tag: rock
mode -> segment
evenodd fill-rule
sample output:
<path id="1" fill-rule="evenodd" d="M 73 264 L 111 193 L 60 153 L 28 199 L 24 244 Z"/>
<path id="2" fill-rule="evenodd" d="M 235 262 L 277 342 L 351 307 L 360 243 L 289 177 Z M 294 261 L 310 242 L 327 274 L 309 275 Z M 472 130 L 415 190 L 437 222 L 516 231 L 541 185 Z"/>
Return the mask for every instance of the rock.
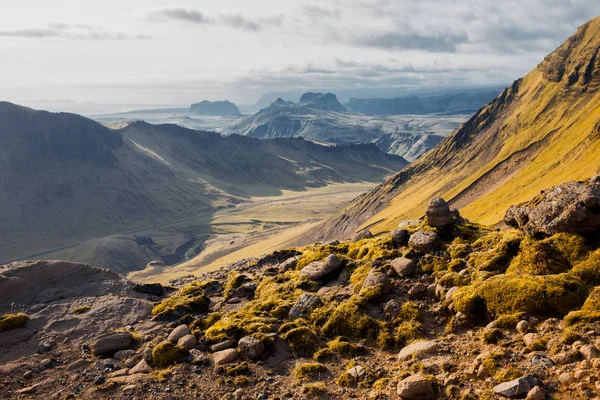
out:
<path id="1" fill-rule="evenodd" d="M 538 386 L 535 386 L 534 388 L 530 390 L 527 394 L 526 400 L 545 400 L 546 398 L 545 392 Z"/>
<path id="2" fill-rule="evenodd" d="M 141 373 L 149 373 L 153 370 L 152 369 L 144 359 L 143 359 L 127 372 L 130 375 Z"/>
<path id="3" fill-rule="evenodd" d="M 314 262 L 305 267 L 301 270 L 301 274 L 304 275 L 313 280 L 317 280 L 324 277 L 329 274 L 334 272 L 341 268 L 342 265 L 339 259 L 333 254 L 326 257 L 325 260 L 321 261 Z"/>
<path id="4" fill-rule="evenodd" d="M 529 327 L 529 323 L 527 321 L 523 320 L 522 320 L 517 323 L 516 328 L 519 333 L 524 334 L 528 331 Z"/>
<path id="5" fill-rule="evenodd" d="M 136 354 L 135 350 L 129 349 L 127 350 L 121 350 L 119 351 L 114 354 L 114 358 L 120 361 L 122 361 L 132 357 Z"/>
<path id="6" fill-rule="evenodd" d="M 257 339 L 251 336 L 247 336 L 240 339 L 238 343 L 238 351 L 243 358 L 249 360 L 255 359 L 259 357 L 263 353 L 265 349 L 264 344 Z"/>
<path id="7" fill-rule="evenodd" d="M 164 296 L 165 292 L 164 288 L 161 284 L 157 283 L 152 283 L 148 284 L 137 284 L 131 289 L 137 292 L 151 295 L 160 297 Z"/>
<path id="8" fill-rule="evenodd" d="M 400 381 L 397 386 L 397 393 L 402 399 L 409 400 L 432 400 L 437 398 L 436 392 L 434 387 L 435 381 L 422 375 L 419 374 L 408 377 Z"/>
<path id="9" fill-rule="evenodd" d="M 401 257 L 399 258 L 393 259 L 390 263 L 395 272 L 401 277 L 407 277 L 411 275 L 414 270 L 415 270 L 416 266 L 415 262 L 410 259 Z"/>
<path id="10" fill-rule="evenodd" d="M 235 340 L 228 340 L 211 346 L 210 349 L 213 353 L 221 351 L 227 349 L 234 348 L 237 344 Z"/>
<path id="11" fill-rule="evenodd" d="M 574 377 L 571 373 L 567 372 L 563 372 L 565 373 L 560 374 L 558 378 L 561 383 L 565 385 L 568 385 L 575 382 L 575 378 Z"/>
<path id="12" fill-rule="evenodd" d="M 242 299 L 244 298 L 249 299 L 253 299 L 255 295 L 256 288 L 258 287 L 258 282 L 246 282 L 241 285 L 233 290 L 229 295 L 232 298 L 237 298 Z"/>
<path id="13" fill-rule="evenodd" d="M 428 286 L 423 283 L 417 283 L 413 285 L 408 292 L 409 295 L 418 295 L 426 292 L 428 288 Z"/>
<path id="14" fill-rule="evenodd" d="M 127 385 L 122 388 L 122 391 L 127 393 L 135 391 L 137 389 L 137 385 Z"/>
<path id="15" fill-rule="evenodd" d="M 440 347 L 439 343 L 432 341 L 419 341 L 421 342 L 416 342 L 404 347 L 399 353 L 398 360 L 402 361 L 410 359 L 414 357 L 416 359 L 422 359 L 429 355 L 433 354 L 439 351 Z"/>
<path id="16" fill-rule="evenodd" d="M 50 352 L 52 349 L 52 345 L 48 343 L 41 343 L 38 348 L 38 353 L 42 354 Z"/>
<path id="17" fill-rule="evenodd" d="M 592 360 L 590 359 L 600 358 L 600 351 L 596 346 L 592 345 L 583 345 L 579 350 L 579 351 L 586 360 Z"/>
<path id="18" fill-rule="evenodd" d="M 366 372 L 364 368 L 361 366 L 356 366 L 351 368 L 346 372 L 353 378 L 355 382 L 361 382 L 364 378 L 366 376 Z"/>
<path id="19" fill-rule="evenodd" d="M 179 339 L 180 339 L 185 336 L 190 335 L 189 329 L 187 325 L 180 325 L 173 329 L 173 330 L 168 337 L 169 341 L 174 344 L 178 343 Z"/>
<path id="20" fill-rule="evenodd" d="M 357 242 L 364 239 L 370 239 L 374 237 L 372 233 L 367 229 L 363 229 L 355 234 L 352 239 L 351 241 L 353 242 Z"/>
<path id="21" fill-rule="evenodd" d="M 301 257 L 302 256 L 297 256 L 290 258 L 285 261 L 279 265 L 279 272 L 282 273 L 289 270 L 294 270 L 296 267 L 298 262 Z"/>
<path id="22" fill-rule="evenodd" d="M 124 361 L 124 366 L 127 368 L 132 368 L 137 364 L 135 359 L 131 358 L 128 359 Z"/>
<path id="23" fill-rule="evenodd" d="M 395 247 L 399 247 L 404 246 L 408 243 L 409 233 L 406 229 L 397 229 L 392 231 L 391 235 L 392 243 L 393 243 Z"/>
<path id="24" fill-rule="evenodd" d="M 375 286 L 382 285 L 384 293 L 389 293 L 392 288 L 392 284 L 388 276 L 384 273 L 373 270 L 371 270 L 367 276 L 362 286 L 362 289 Z"/>
<path id="25" fill-rule="evenodd" d="M 214 353 L 213 356 L 213 362 L 215 366 L 221 365 L 235 361 L 238 358 L 239 354 L 237 350 L 235 349 L 228 349 L 220 351 Z"/>
<path id="26" fill-rule="evenodd" d="M 531 348 L 539 338 L 540 337 L 538 334 L 532 333 L 528 333 L 523 336 L 523 341 L 527 347 Z"/>
<path id="27" fill-rule="evenodd" d="M 321 300 L 317 295 L 306 293 L 301 295 L 294 305 L 292 307 L 289 312 L 289 319 L 292 320 L 302 317 L 308 317 L 311 311 L 322 304 Z"/>
<path id="28" fill-rule="evenodd" d="M 153 362 L 152 361 L 152 348 L 148 347 L 146 347 L 142 352 L 142 358 L 146 360 L 149 363 Z"/>
<path id="29" fill-rule="evenodd" d="M 408 243 L 416 250 L 422 253 L 427 253 L 435 251 L 438 247 L 439 240 L 438 236 L 435 232 L 427 231 L 419 231 L 411 235 Z"/>
<path id="30" fill-rule="evenodd" d="M 577 353 L 572 351 L 568 352 L 563 352 L 556 354 L 553 358 L 554 362 L 559 365 L 565 365 L 573 363 L 577 360 Z"/>
<path id="31" fill-rule="evenodd" d="M 600 227 L 600 215 L 597 211 L 600 206 L 600 183 L 596 177 L 588 182 L 579 182 L 573 181 L 556 186 L 544 191 L 527 203 L 510 207 L 504 216 L 504 221 L 507 225 L 522 229 L 528 236 L 551 235 L 561 232 L 580 233 L 597 231 Z"/>
<path id="32" fill-rule="evenodd" d="M 401 304 L 395 299 L 393 299 L 389 301 L 384 305 L 384 314 L 385 312 L 387 318 L 391 320 L 395 319 L 398 315 L 400 311 L 401 307 Z"/>
<path id="33" fill-rule="evenodd" d="M 527 375 L 522 377 L 506 382 L 500 384 L 494 387 L 494 392 L 499 395 L 511 398 L 512 397 L 522 396 L 526 394 L 538 384 L 538 379 L 532 375 Z"/>
<path id="34" fill-rule="evenodd" d="M 443 227 L 451 224 L 454 222 L 454 218 L 446 201 L 439 197 L 437 197 L 430 200 L 426 211 L 427 221 L 429 226 L 436 227 Z"/>
<path id="35" fill-rule="evenodd" d="M 459 210 L 453 207 L 450 207 L 449 209 L 451 214 L 453 218 L 455 223 L 461 223 L 465 221 L 464 218 L 461 217 Z"/>
<path id="36" fill-rule="evenodd" d="M 446 292 L 445 297 L 446 300 L 451 300 L 453 296 L 459 289 L 459 287 L 457 286 L 453 286 Z"/>
<path id="37" fill-rule="evenodd" d="M 189 350 L 193 349 L 196 347 L 197 343 L 197 339 L 192 335 L 186 335 L 178 340 L 177 345 L 185 348 Z"/>
<path id="38" fill-rule="evenodd" d="M 531 365 L 536 366 L 541 366 L 546 368 L 550 368 L 554 366 L 554 362 L 548 358 L 542 355 L 537 354 L 532 357 L 530 361 Z"/>
<path id="39" fill-rule="evenodd" d="M 117 333 L 112 333 L 106 334 L 100 337 L 93 343 L 92 347 L 93 351 L 93 355 L 97 356 L 102 355 L 111 354 L 124 349 L 130 348 L 132 345 L 134 340 L 132 335 L 128 332 L 119 332 Z"/>
<path id="40" fill-rule="evenodd" d="M 69 371 L 73 371 L 86 367 L 90 364 L 90 362 L 84 359 L 80 359 L 80 360 L 75 361 L 67 366 L 67 370 Z"/>

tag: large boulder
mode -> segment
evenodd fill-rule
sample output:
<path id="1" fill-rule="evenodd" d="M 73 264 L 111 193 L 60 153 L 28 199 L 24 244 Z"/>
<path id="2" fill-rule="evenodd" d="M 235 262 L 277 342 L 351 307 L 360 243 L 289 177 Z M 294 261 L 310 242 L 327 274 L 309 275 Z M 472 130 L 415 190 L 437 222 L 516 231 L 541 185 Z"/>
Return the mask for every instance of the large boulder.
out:
<path id="1" fill-rule="evenodd" d="M 379 285 L 382 285 L 383 291 L 385 293 L 389 293 L 392 288 L 392 284 L 390 280 L 386 274 L 375 270 L 371 270 L 367 276 L 362 286 L 362 289 Z"/>
<path id="2" fill-rule="evenodd" d="M 374 237 L 372 233 L 371 233 L 369 229 L 365 229 L 361 230 L 355 234 L 351 241 L 353 242 L 357 242 L 364 239 L 370 239 Z"/>
<path id="3" fill-rule="evenodd" d="M 301 274 L 304 275 L 313 280 L 317 280 L 326 276 L 340 269 L 342 265 L 340 260 L 333 254 L 331 254 L 322 261 L 317 261 L 312 263 L 305 267 L 301 270 Z"/>
<path id="4" fill-rule="evenodd" d="M 397 393 L 400 398 L 406 400 L 432 400 L 437 398 L 435 387 L 436 381 L 432 378 L 417 374 L 408 377 L 400 381 L 397 386 Z"/>
<path id="5" fill-rule="evenodd" d="M 451 212 L 450 208 L 446 201 L 440 197 L 432 198 L 429 203 L 426 211 L 427 221 L 430 226 L 435 227 L 443 227 L 452 224 L 454 220 L 454 216 Z"/>
<path id="6" fill-rule="evenodd" d="M 405 229 L 397 229 L 393 231 L 392 231 L 391 235 L 392 243 L 393 243 L 395 247 L 399 247 L 404 246 L 407 244 L 409 237 L 409 232 Z"/>
<path id="7" fill-rule="evenodd" d="M 169 334 L 168 339 L 171 343 L 177 343 L 181 338 L 186 336 L 190 334 L 190 333 L 189 329 L 187 325 L 179 325 Z"/>
<path id="8" fill-rule="evenodd" d="M 390 263 L 395 272 L 401 277 L 405 277 L 410 276 L 416 267 L 415 261 L 407 258 L 401 257 L 399 258 L 393 259 Z"/>
<path id="9" fill-rule="evenodd" d="M 306 293 L 302 294 L 290 310 L 289 315 L 289 319 L 293 320 L 302 317 L 307 317 L 311 311 L 322 304 L 321 300 L 317 295 Z"/>
<path id="10" fill-rule="evenodd" d="M 257 358 L 264 352 L 265 348 L 263 343 L 257 339 L 251 336 L 247 336 L 240 339 L 238 343 L 238 351 L 241 356 L 245 359 L 251 360 Z"/>
<path id="11" fill-rule="evenodd" d="M 494 392 L 499 395 L 511 398 L 525 395 L 531 390 L 538 384 L 538 379 L 531 375 L 527 375 L 511 381 L 501 383 L 493 388 Z"/>
<path id="12" fill-rule="evenodd" d="M 560 232 L 579 233 L 594 232 L 600 229 L 600 176 L 596 176 L 587 182 L 580 182 L 574 181 L 559 185 L 544 191 L 530 201 L 516 206 L 511 206 L 505 214 L 504 221 L 507 225 L 522 229 L 528 236 L 539 236 L 552 235 Z"/>
<path id="13" fill-rule="evenodd" d="M 438 249 L 439 243 L 439 238 L 436 232 L 429 231 L 419 231 L 411 235 L 408 243 L 416 250 L 422 253 L 429 253 L 434 251 Z"/>
<path id="14" fill-rule="evenodd" d="M 94 342 L 92 346 L 93 354 L 96 356 L 113 354 L 120 350 L 127 349 L 131 347 L 134 341 L 133 337 L 130 333 L 126 332 L 118 332 L 116 333 L 111 333 L 101 336 Z"/>

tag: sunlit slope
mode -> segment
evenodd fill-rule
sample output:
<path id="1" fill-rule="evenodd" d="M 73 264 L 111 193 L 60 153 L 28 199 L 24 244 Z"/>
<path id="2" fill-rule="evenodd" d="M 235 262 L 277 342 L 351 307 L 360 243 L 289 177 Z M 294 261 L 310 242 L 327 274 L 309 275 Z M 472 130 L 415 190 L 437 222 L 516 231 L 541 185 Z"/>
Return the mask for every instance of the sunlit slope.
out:
<path id="1" fill-rule="evenodd" d="M 447 199 L 468 218 L 481 223 L 492 224 L 500 221 L 509 205 L 524 201 L 545 188 L 565 181 L 589 177 L 600 169 L 600 94 L 598 90 L 600 82 L 600 16 L 584 25 L 568 40 L 525 77 L 515 82 L 433 150 L 377 188 L 353 201 L 342 213 L 322 226 L 316 234 L 322 238 L 347 236 L 361 227 L 368 226 L 375 232 L 390 229 L 403 220 L 423 216 L 426 202 L 434 195 L 440 195 Z"/>

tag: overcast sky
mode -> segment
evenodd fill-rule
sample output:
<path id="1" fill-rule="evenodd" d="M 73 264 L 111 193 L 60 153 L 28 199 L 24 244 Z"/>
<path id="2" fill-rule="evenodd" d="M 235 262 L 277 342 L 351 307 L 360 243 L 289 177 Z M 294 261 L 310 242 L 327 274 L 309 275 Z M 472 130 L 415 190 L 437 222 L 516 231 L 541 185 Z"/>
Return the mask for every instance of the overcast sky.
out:
<path id="1" fill-rule="evenodd" d="M 176 3 L 160 0 L 0 0 L 0 100 L 18 101 L 70 99 L 80 102 L 145 104 L 186 104 L 204 99 L 228 99 L 240 103 L 254 103 L 263 92 L 287 90 L 381 88 L 445 87 L 477 85 L 503 85 L 525 74 L 576 30 L 578 25 L 600 14 L 600 0 L 453 0 L 324 0 L 312 2 L 295 0 L 180 0 Z"/>

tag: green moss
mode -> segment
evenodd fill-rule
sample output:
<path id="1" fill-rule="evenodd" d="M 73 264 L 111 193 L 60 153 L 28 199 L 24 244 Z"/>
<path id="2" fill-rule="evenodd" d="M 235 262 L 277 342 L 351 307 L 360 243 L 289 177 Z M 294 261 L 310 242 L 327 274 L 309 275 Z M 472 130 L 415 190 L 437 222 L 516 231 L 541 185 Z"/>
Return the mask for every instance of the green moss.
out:
<path id="1" fill-rule="evenodd" d="M 571 271 L 571 273 L 577 276 L 589 285 L 596 285 L 600 284 L 600 249 L 596 250 L 596 251 L 589 253 L 588 257 L 583 261 L 575 265 Z"/>
<path id="2" fill-rule="evenodd" d="M 250 371 L 250 366 L 247 362 L 243 362 L 231 367 L 230 367 L 226 369 L 226 375 L 231 377 L 235 377 L 248 374 Z"/>
<path id="3" fill-rule="evenodd" d="M 347 372 L 343 372 L 337 379 L 336 382 L 339 386 L 344 387 L 350 387 L 356 384 L 356 382 L 352 375 Z"/>
<path id="4" fill-rule="evenodd" d="M 327 393 L 326 385 L 322 382 L 316 382 L 314 383 L 310 383 L 303 385 L 301 390 L 303 395 L 314 396 L 318 396 Z"/>
<path id="5" fill-rule="evenodd" d="M 522 312 L 518 312 L 513 314 L 508 314 L 499 316 L 495 321 L 497 327 L 507 329 L 514 329 L 518 323 L 523 317 L 526 314 Z"/>
<path id="6" fill-rule="evenodd" d="M 30 318 L 24 313 L 16 313 L 14 314 L 5 314 L 0 317 L 0 332 L 3 332 L 11 330 L 25 327 Z"/>
<path id="7" fill-rule="evenodd" d="M 82 314 L 86 313 L 91 310 L 92 307 L 88 305 L 84 305 L 86 306 L 81 306 L 74 309 L 72 311 L 73 314 Z"/>
<path id="8" fill-rule="evenodd" d="M 156 318 L 163 318 L 178 317 L 188 313 L 205 312 L 208 308 L 210 300 L 205 294 L 204 290 L 200 284 L 193 283 L 180 290 L 178 294 L 172 296 L 164 300 L 155 306 L 152 311 L 152 315 Z"/>
<path id="9" fill-rule="evenodd" d="M 368 302 L 373 303 L 377 303 L 383 300 L 385 297 L 384 287 L 382 283 L 374 286 L 370 286 L 362 289 L 359 294 L 362 297 Z"/>
<path id="10" fill-rule="evenodd" d="M 389 383 L 389 378 L 380 378 L 373 383 L 372 387 L 374 390 L 381 391 L 386 389 Z"/>
<path id="11" fill-rule="evenodd" d="M 487 271 L 493 271 L 504 272 L 510 264 L 513 257 L 517 255 L 520 243 L 523 237 L 519 231 L 513 230 L 508 231 L 492 232 L 475 241 L 472 246 L 474 252 L 469 255 L 469 264 L 473 266 L 476 270 Z"/>
<path id="12" fill-rule="evenodd" d="M 324 259 L 331 254 L 345 255 L 348 251 L 348 243 L 343 242 L 336 245 L 326 244 L 317 244 L 305 247 L 301 249 L 302 255 L 297 264 L 296 269 L 299 270 L 312 263 L 316 261 L 320 261 Z"/>
<path id="13" fill-rule="evenodd" d="M 522 376 L 523 376 L 523 371 L 513 367 L 508 367 L 510 368 L 502 369 L 495 373 L 493 377 L 496 382 L 500 383 L 510 381 L 518 378 Z"/>
<path id="14" fill-rule="evenodd" d="M 473 250 L 470 243 L 468 243 L 460 239 L 457 239 L 447 247 L 447 250 L 446 250 L 452 259 L 466 259 Z"/>
<path id="15" fill-rule="evenodd" d="M 565 323 L 570 326 L 595 323 L 600 321 L 600 286 L 594 288 L 584 303 L 581 309 L 570 313 L 564 318 Z"/>
<path id="16" fill-rule="evenodd" d="M 448 262 L 445 258 L 434 256 L 428 255 L 425 257 L 423 257 L 421 266 L 422 272 L 430 274 L 434 272 L 445 271 L 449 270 L 448 269 Z"/>
<path id="17" fill-rule="evenodd" d="M 396 327 L 394 338 L 397 345 L 403 346 L 421 337 L 423 332 L 423 326 L 420 322 L 416 321 L 405 321 Z"/>
<path id="18" fill-rule="evenodd" d="M 363 345 L 359 344 L 355 344 L 348 341 L 342 337 L 338 337 L 327 344 L 328 349 L 332 352 L 336 353 L 344 357 L 355 357 L 364 355 L 367 353 L 367 349 Z"/>
<path id="19" fill-rule="evenodd" d="M 175 363 L 180 362 L 187 356 L 188 350 L 183 347 L 175 345 L 168 341 L 163 341 L 154 348 L 152 352 L 152 361 L 154 366 L 158 368 L 165 368 L 175 364 Z"/>
<path id="20" fill-rule="evenodd" d="M 356 291 L 361 289 L 369 273 L 372 269 L 371 265 L 367 264 L 361 264 L 353 271 L 350 277 L 350 282 L 354 287 Z"/>
<path id="21" fill-rule="evenodd" d="M 500 339 L 502 336 L 502 332 L 500 329 L 494 328 L 492 329 L 483 329 L 481 337 L 484 344 L 497 344 Z"/>
<path id="22" fill-rule="evenodd" d="M 245 283 L 252 281 L 252 278 L 247 275 L 238 273 L 232 273 L 228 281 L 225 286 L 224 290 L 224 294 L 226 298 L 231 296 L 232 291 L 238 288 Z"/>
<path id="23" fill-rule="evenodd" d="M 543 240 L 537 240 L 530 238 L 526 238 L 521 242 L 519 254 L 512 261 L 506 273 L 525 273 L 535 275 L 544 275 L 564 273 L 570 270 L 573 264 L 582 259 L 587 250 L 584 239 L 580 235 L 560 233 Z"/>
<path id="24" fill-rule="evenodd" d="M 322 363 L 325 362 L 333 360 L 336 358 L 335 353 L 328 348 L 322 348 L 324 349 L 320 349 L 314 353 L 313 358 L 314 361 Z"/>
<path id="25" fill-rule="evenodd" d="M 328 372 L 328 368 L 324 364 L 318 363 L 299 363 L 296 367 L 294 373 L 296 379 L 300 381 L 307 381 L 320 379 L 324 374 Z"/>
<path id="26" fill-rule="evenodd" d="M 302 325 L 301 327 L 295 328 L 286 333 L 282 338 L 288 341 L 290 348 L 297 354 L 305 356 L 311 356 L 321 347 L 319 338 L 312 329 Z"/>
<path id="27" fill-rule="evenodd" d="M 485 304 L 484 300 L 480 295 L 476 287 L 474 286 L 468 286 L 457 289 L 452 298 L 455 311 L 463 313 L 466 316 L 471 319 L 477 318 L 481 316 L 482 312 L 485 312 Z"/>
<path id="28" fill-rule="evenodd" d="M 467 285 L 471 282 L 468 277 L 462 276 L 455 272 L 446 272 L 438 279 L 438 283 L 442 286 L 449 288 L 456 286 L 463 286 Z"/>
<path id="29" fill-rule="evenodd" d="M 339 304 L 338 306 L 328 319 L 322 329 L 325 336 L 332 338 L 342 336 L 355 339 L 365 339 L 377 341 L 378 337 L 383 329 L 382 322 L 371 317 L 363 311 L 360 306 L 364 299 L 360 296 L 354 296 L 349 299 Z"/>
<path id="30" fill-rule="evenodd" d="M 205 318 L 200 318 L 193 321 L 189 326 L 190 332 L 194 333 L 195 332 L 203 332 L 214 325 L 216 323 L 222 318 L 223 314 L 219 312 L 209 313 Z"/>
<path id="31" fill-rule="evenodd" d="M 396 249 L 390 237 L 386 235 L 386 237 L 381 237 L 370 239 L 366 239 L 350 244 L 348 248 L 347 256 L 353 259 L 365 261 L 372 261 L 376 259 L 390 259 L 398 257 L 402 254 Z"/>

